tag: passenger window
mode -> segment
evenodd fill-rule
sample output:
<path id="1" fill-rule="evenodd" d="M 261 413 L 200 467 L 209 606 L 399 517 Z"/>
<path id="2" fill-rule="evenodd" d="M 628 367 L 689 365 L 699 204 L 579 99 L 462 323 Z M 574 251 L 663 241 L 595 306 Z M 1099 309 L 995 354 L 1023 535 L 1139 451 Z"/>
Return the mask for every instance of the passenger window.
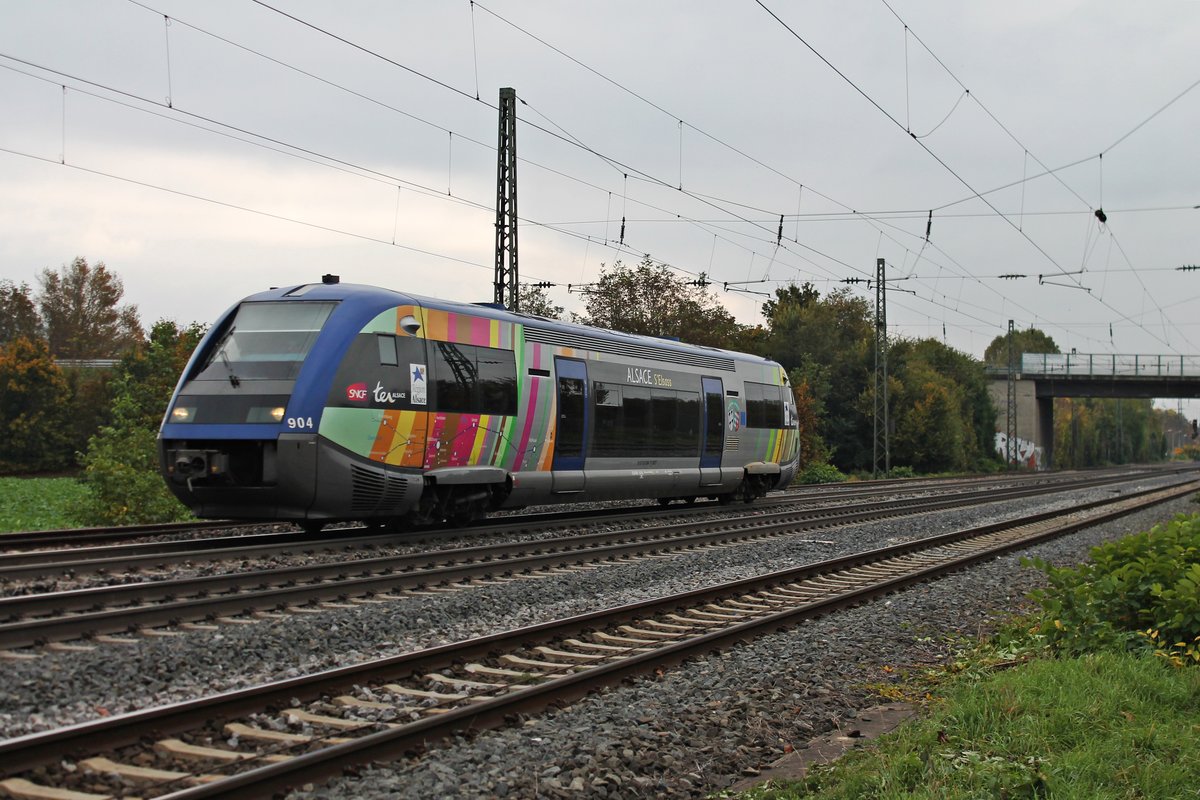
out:
<path id="1" fill-rule="evenodd" d="M 435 342 L 431 351 L 433 355 L 434 384 L 436 388 L 436 408 L 442 411 L 515 416 L 517 408 L 517 385 L 514 353 L 508 350 L 445 342 Z"/>

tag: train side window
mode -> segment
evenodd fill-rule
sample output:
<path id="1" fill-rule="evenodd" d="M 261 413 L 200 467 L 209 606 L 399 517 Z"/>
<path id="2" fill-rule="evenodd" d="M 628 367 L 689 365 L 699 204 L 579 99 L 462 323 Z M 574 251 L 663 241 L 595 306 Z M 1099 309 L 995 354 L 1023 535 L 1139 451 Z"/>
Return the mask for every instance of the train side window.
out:
<path id="1" fill-rule="evenodd" d="M 632 455 L 638 455 L 654 452 L 651 438 L 653 434 L 651 400 L 651 389 L 631 386 L 623 388 L 623 400 L 624 444 L 625 452 Z"/>
<path id="2" fill-rule="evenodd" d="M 597 381 L 593 383 L 593 394 L 595 405 L 595 425 L 592 443 L 592 455 L 599 457 L 613 457 L 622 455 L 625 447 L 624 427 L 621 386 Z"/>
<path id="3" fill-rule="evenodd" d="M 376 338 L 378 347 L 379 361 L 381 365 L 390 366 L 394 366 L 398 365 L 398 361 L 396 345 L 396 337 L 393 335 L 376 334 Z"/>
<path id="4" fill-rule="evenodd" d="M 431 349 L 437 410 L 450 412 L 504 415 L 515 416 L 517 407 L 517 384 L 514 352 L 508 350 L 447 342 L 434 342 Z"/>
<path id="5" fill-rule="evenodd" d="M 473 412 L 473 399 L 476 393 L 477 371 L 474 355 L 469 346 L 460 345 L 448 342 L 435 342 L 432 351 L 434 358 L 434 384 L 436 391 L 436 408 L 441 411 L 468 413 Z"/>
<path id="6" fill-rule="evenodd" d="M 700 448 L 700 422 L 701 412 L 700 395 L 696 392 L 681 391 L 677 393 L 676 450 L 675 454 L 681 456 L 698 456 Z"/>
<path id="7" fill-rule="evenodd" d="M 779 386 L 748 382 L 744 385 L 746 389 L 747 428 L 783 428 L 783 403 Z"/>
<path id="8" fill-rule="evenodd" d="M 479 394 L 478 409 L 481 413 L 512 416 L 517 414 L 517 382 L 515 360 L 513 351 L 484 347 L 476 347 L 477 383 Z"/>

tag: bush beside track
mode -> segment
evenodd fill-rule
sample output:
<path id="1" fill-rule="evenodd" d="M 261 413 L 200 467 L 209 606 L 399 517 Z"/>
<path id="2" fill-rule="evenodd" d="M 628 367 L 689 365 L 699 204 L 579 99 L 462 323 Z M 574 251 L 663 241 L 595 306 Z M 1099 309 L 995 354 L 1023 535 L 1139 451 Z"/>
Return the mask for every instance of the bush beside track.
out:
<path id="1" fill-rule="evenodd" d="M 1006 798 L 1174 798 L 1193 795 L 1200 784 L 1200 747 L 1196 742 L 1196 708 L 1200 706 L 1200 515 L 1192 515 L 1093 549 L 1090 563 L 1058 569 L 1042 562 L 1025 562 L 1045 572 L 1051 585 L 1032 594 L 1039 611 L 1006 624 L 993 638 L 970 649 L 945 669 L 923 672 L 882 692 L 892 698 L 925 699 L 928 714 L 881 740 L 879 748 L 856 751 L 832 765 L 815 767 L 800 781 L 768 784 L 737 796 L 745 800 L 776 800 L 878 797 L 937 798 L 999 797 Z"/>

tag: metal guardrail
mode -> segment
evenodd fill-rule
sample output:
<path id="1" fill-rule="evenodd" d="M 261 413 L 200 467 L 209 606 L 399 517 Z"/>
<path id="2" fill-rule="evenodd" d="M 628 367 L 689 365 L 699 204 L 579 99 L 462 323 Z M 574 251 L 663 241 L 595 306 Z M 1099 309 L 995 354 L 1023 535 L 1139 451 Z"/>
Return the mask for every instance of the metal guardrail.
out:
<path id="1" fill-rule="evenodd" d="M 1049 354 L 1023 353 L 1020 372 L 1024 375 L 1052 375 L 1090 377 L 1115 377 L 1162 378 L 1200 377 L 1200 356 L 1195 355 L 1083 354 Z"/>

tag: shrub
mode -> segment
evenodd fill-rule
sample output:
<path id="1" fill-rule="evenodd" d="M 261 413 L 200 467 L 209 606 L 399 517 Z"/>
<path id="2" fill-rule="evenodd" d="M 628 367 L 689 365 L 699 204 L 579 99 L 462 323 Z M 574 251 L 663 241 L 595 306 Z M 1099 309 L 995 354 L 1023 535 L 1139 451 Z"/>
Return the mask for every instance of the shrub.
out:
<path id="1" fill-rule="evenodd" d="M 890 471 L 888 472 L 887 477 L 892 478 L 914 478 L 918 476 L 914 469 L 910 466 L 904 465 L 906 466 L 900 466 L 892 467 Z"/>
<path id="2" fill-rule="evenodd" d="M 175 521 L 190 518 L 189 512 L 170 492 L 157 469 L 156 431 L 139 427 L 106 427 L 90 440 L 88 451 L 80 459 L 85 469 L 82 480 L 89 491 L 89 498 L 76 509 L 76 520 L 84 525 L 134 524 Z"/>
<path id="3" fill-rule="evenodd" d="M 1149 646 L 1166 655 L 1173 651 L 1178 655 L 1193 652 L 1200 636 L 1200 516 L 1180 516 L 1169 523 L 1092 549 L 1091 562 L 1075 567 L 1056 568 L 1039 559 L 1025 561 L 1046 573 L 1051 587 L 1032 593 L 1042 610 L 1039 630 L 1055 648 L 1075 655 L 1105 646 L 1133 648 Z"/>
<path id="4" fill-rule="evenodd" d="M 798 474 L 793 482 L 803 484 L 836 483 L 846 481 L 846 476 L 833 465 L 825 463 L 812 463 L 805 466 Z"/>

